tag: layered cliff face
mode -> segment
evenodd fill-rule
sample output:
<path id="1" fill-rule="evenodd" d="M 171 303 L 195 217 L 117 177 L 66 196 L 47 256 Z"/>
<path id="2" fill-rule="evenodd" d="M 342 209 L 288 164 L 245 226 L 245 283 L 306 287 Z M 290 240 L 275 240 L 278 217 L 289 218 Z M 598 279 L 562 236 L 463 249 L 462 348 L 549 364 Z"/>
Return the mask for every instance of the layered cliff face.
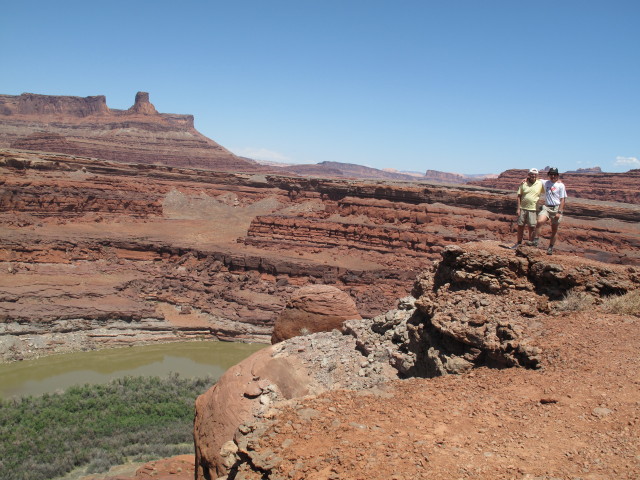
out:
<path id="1" fill-rule="evenodd" d="M 347 293 L 355 302 L 360 315 L 370 317 L 387 310 L 408 293 L 417 274 L 439 258 L 445 245 L 487 240 L 512 244 L 515 236 L 514 194 L 476 187 L 414 183 L 313 179 L 249 173 L 229 173 L 147 165 L 128 165 L 75 156 L 38 154 L 8 150 L 0 152 L 0 224 L 2 229 L 0 293 L 3 340 L 0 353 L 7 360 L 69 348 L 95 348 L 116 343 L 203 336 L 225 339 L 269 341 L 274 321 L 294 291 L 307 284 L 329 284 Z M 573 199 L 561 228 L 557 249 L 559 253 L 630 265 L 640 265 L 640 206 Z"/>
<path id="2" fill-rule="evenodd" d="M 149 100 L 149 93 L 138 92 L 133 106 L 127 110 L 109 109 L 104 96 L 79 97 L 39 95 L 27 93 L 18 96 L 0 95 L 0 147 L 7 147 L 40 151 L 55 152 L 129 163 L 168 165 L 178 167 L 182 166 L 229 171 L 252 171 L 260 168 L 254 163 L 236 156 L 215 142 L 204 136 L 195 129 L 193 115 L 159 114 Z"/>
<path id="3" fill-rule="evenodd" d="M 579 172 L 573 172 L 561 173 L 560 178 L 565 184 L 570 198 L 577 198 L 592 199 L 613 202 L 621 202 L 640 205 L 640 169 L 635 169 L 625 173 L 611 173 L 603 172 L 599 169 L 585 169 Z M 502 173 L 496 178 L 490 178 L 478 181 L 472 181 L 468 184 L 515 191 L 527 174 L 527 170 L 517 169 L 511 169 Z M 546 173 L 541 172 L 540 178 L 547 179 Z"/>

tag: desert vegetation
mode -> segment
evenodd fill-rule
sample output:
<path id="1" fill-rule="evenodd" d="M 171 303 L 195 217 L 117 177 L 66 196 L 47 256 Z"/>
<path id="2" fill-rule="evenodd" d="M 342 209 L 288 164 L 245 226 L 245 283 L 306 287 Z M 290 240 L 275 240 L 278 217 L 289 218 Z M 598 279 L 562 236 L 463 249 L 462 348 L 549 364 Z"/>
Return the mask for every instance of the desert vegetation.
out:
<path id="1" fill-rule="evenodd" d="M 634 290 L 623 295 L 607 297 L 603 305 L 604 309 L 609 313 L 629 315 L 640 315 L 640 291 Z"/>
<path id="2" fill-rule="evenodd" d="M 596 307 L 596 303 L 600 303 L 602 310 L 608 313 L 626 315 L 640 315 L 640 293 L 636 290 L 628 292 L 622 295 L 613 295 L 606 297 L 601 301 L 597 302 L 595 297 L 585 292 L 581 292 L 570 290 L 558 304 L 557 309 L 561 311 L 572 312 L 579 312 L 592 310 Z"/>
<path id="3" fill-rule="evenodd" d="M 174 374 L 168 377 L 126 377 L 104 385 L 87 385 L 73 387 L 62 393 L 48 394 L 0 401 L 0 479 L 31 480 L 59 477 L 79 467 L 86 468 L 87 473 L 106 471 L 110 466 L 133 461 L 146 461 L 179 454 L 193 452 L 192 427 L 195 398 L 213 384 L 212 378 L 186 379 Z"/>

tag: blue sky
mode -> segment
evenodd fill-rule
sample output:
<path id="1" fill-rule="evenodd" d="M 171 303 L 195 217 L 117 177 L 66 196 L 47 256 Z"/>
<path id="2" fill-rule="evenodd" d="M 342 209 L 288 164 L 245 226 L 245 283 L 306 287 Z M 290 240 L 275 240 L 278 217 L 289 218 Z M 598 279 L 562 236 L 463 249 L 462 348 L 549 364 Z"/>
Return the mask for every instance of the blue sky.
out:
<path id="1" fill-rule="evenodd" d="M 6 0 L 2 5 L 0 93 L 14 95 L 24 93 L 84 96 L 105 95 L 110 108 L 129 109 L 137 91 L 149 91 L 151 101 L 160 112 L 194 114 L 197 130 L 234 152 L 246 156 L 293 163 L 342 162 L 420 172 L 430 169 L 471 174 L 498 173 L 510 168 L 557 166 L 561 171 L 596 166 L 613 173 L 640 167 L 640 0 L 575 1 L 357 0 L 111 1 L 107 2 Z"/>

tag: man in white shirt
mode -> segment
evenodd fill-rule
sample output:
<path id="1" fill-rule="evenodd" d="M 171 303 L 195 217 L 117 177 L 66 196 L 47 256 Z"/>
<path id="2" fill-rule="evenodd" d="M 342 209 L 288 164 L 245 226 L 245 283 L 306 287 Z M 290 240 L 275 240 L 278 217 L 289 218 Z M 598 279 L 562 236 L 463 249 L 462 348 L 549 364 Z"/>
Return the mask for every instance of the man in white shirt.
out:
<path id="1" fill-rule="evenodd" d="M 545 205 L 543 205 L 538 215 L 534 241 L 532 245 L 537 246 L 539 242 L 539 235 L 540 229 L 547 221 L 551 221 L 551 236 L 547 252 L 548 256 L 553 254 L 558 229 L 565 207 L 565 200 L 567 196 L 565 185 L 559 179 L 559 173 L 557 168 L 550 168 L 547 173 L 550 179 L 543 181 L 543 185 L 545 193 Z"/>

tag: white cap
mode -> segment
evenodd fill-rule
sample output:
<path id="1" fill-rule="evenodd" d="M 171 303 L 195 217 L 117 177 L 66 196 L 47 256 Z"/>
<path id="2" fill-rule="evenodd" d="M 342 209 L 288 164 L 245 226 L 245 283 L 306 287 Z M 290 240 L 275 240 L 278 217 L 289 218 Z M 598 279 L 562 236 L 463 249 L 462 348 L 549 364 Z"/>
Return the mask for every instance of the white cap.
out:
<path id="1" fill-rule="evenodd" d="M 537 175 L 538 173 L 539 175 L 539 171 L 535 168 L 531 168 L 529 171 L 529 173 L 532 173 Z"/>

